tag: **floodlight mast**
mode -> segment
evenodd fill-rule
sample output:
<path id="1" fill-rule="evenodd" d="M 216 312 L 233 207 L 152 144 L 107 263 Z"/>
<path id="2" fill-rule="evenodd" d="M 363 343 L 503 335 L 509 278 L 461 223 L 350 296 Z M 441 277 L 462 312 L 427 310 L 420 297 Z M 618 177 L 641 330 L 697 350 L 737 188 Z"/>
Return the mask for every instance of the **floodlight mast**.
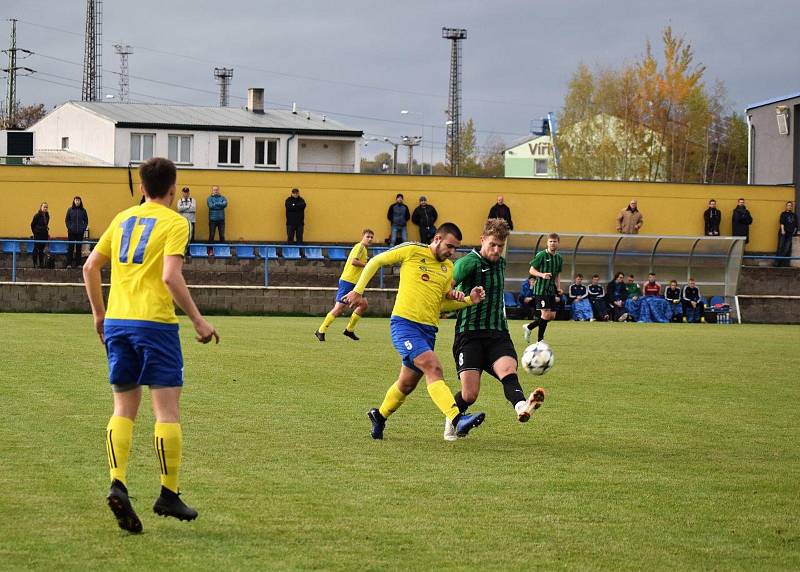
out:
<path id="1" fill-rule="evenodd" d="M 442 38 L 451 40 L 451 61 L 447 116 L 448 116 L 447 129 L 447 140 L 446 145 L 450 174 L 455 176 L 459 175 L 460 155 L 461 96 L 461 42 L 467 38 L 467 30 L 459 28 L 450 28 L 442 27 Z"/>

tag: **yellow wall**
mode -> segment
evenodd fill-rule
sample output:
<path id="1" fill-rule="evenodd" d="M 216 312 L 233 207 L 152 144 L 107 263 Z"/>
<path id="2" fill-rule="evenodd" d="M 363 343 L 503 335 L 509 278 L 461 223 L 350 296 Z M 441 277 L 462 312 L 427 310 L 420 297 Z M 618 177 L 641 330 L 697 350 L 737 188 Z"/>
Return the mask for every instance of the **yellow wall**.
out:
<path id="1" fill-rule="evenodd" d="M 303 173 L 276 173 L 199 170 L 181 170 L 177 187 L 189 186 L 198 204 L 197 240 L 205 240 L 208 234 L 206 201 L 211 185 L 217 184 L 229 201 L 226 217 L 226 238 L 231 241 L 285 241 L 285 218 L 284 201 L 292 187 L 298 187 L 307 202 L 305 242 L 355 242 L 364 226 L 375 229 L 379 241 L 390 234 L 386 212 L 396 193 L 402 192 L 412 212 L 421 193 L 439 210 L 439 223 L 450 220 L 457 223 L 465 234 L 465 243 L 475 244 L 485 218 L 497 195 L 501 193 L 512 210 L 516 230 L 603 233 L 615 233 L 615 216 L 635 196 L 645 219 L 644 234 L 703 235 L 702 214 L 709 198 L 716 198 L 723 213 L 722 234 L 731 233 L 731 212 L 740 196 L 745 198 L 754 219 L 748 250 L 762 252 L 775 251 L 778 219 L 786 201 L 793 199 L 794 191 L 791 187 L 763 186 L 717 186 L 558 180 L 453 178 L 449 177 Z M 135 197 L 130 197 L 126 168 L 0 166 L 0 237 L 29 237 L 29 223 L 42 200 L 50 204 L 52 237 L 65 237 L 64 216 L 73 196 L 81 195 L 89 212 L 91 236 L 97 238 L 116 212 L 138 203 L 138 173 L 134 170 Z M 418 239 L 417 228 L 410 224 L 409 238 Z"/>

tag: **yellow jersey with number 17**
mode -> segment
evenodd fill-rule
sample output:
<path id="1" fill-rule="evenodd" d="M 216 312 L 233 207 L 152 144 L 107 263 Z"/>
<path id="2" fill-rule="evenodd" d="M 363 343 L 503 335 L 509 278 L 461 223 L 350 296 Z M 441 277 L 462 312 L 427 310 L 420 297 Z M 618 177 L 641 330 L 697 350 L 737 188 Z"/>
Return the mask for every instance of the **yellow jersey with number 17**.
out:
<path id="1" fill-rule="evenodd" d="M 188 221 L 177 213 L 164 205 L 148 201 L 142 204 L 125 210 L 117 214 L 94 248 L 111 260 L 111 284 L 106 319 L 155 322 L 160 323 L 177 323 L 173 299 L 163 281 L 164 256 L 184 255 L 189 236 L 190 229 Z"/>

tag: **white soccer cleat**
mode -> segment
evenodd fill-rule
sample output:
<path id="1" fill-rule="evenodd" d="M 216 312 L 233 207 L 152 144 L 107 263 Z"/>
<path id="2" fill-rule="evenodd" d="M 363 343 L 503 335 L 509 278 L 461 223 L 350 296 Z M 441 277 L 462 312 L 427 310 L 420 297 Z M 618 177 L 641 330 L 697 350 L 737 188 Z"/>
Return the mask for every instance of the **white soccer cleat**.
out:
<path id="1" fill-rule="evenodd" d="M 515 404 L 515 410 L 517 414 L 519 422 L 524 423 L 528 421 L 534 411 L 541 407 L 545 399 L 545 393 L 543 388 L 539 387 L 531 393 L 527 401 L 521 401 Z"/>
<path id="2" fill-rule="evenodd" d="M 455 427 L 450 419 L 446 417 L 445 424 L 444 428 L 443 437 L 445 441 L 456 441 L 458 438 Z"/>
<path id="3" fill-rule="evenodd" d="M 527 326 L 527 324 L 523 324 L 522 326 L 524 334 L 524 339 L 526 343 L 530 342 L 532 330 L 530 330 Z"/>

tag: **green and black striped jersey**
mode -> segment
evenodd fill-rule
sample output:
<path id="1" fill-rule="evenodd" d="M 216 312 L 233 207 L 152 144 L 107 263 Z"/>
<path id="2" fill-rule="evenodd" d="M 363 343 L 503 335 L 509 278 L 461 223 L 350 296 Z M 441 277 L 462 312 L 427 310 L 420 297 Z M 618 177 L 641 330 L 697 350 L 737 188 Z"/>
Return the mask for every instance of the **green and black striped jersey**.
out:
<path id="1" fill-rule="evenodd" d="M 453 278 L 457 288 L 468 294 L 475 286 L 481 286 L 485 289 L 486 297 L 481 303 L 473 305 L 458 311 L 456 326 L 456 333 L 492 330 L 503 332 L 508 332 L 504 301 L 505 258 L 501 257 L 495 264 L 483 258 L 477 250 L 471 252 L 457 260 L 454 265 Z"/>
<path id="2" fill-rule="evenodd" d="M 559 253 L 551 254 L 546 249 L 536 254 L 529 265 L 542 273 L 551 273 L 551 278 L 548 280 L 537 277 L 532 290 L 533 294 L 539 296 L 552 295 L 556 295 L 559 286 L 557 279 L 563 268 L 563 259 Z"/>

